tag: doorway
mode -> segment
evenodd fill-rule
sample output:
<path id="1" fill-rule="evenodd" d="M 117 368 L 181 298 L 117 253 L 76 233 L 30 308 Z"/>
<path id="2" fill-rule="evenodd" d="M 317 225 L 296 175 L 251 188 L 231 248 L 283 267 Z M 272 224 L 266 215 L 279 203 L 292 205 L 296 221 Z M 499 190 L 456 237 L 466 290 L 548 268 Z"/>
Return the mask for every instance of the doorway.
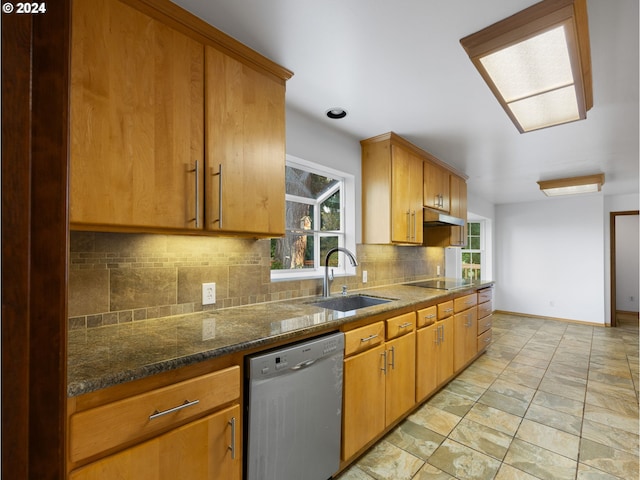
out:
<path id="1" fill-rule="evenodd" d="M 638 322 L 638 297 L 640 293 L 638 287 L 638 250 L 639 240 L 638 218 L 639 210 L 633 211 L 611 212 L 610 217 L 611 282 L 611 326 L 616 327 L 621 322 L 633 321 Z"/>

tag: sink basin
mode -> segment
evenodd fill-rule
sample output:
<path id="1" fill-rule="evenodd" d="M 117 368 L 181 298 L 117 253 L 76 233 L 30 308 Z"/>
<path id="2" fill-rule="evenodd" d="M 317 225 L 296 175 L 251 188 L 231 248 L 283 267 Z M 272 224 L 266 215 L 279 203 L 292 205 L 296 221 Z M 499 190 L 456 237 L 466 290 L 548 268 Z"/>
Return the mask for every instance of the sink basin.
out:
<path id="1" fill-rule="evenodd" d="M 350 311 L 390 302 L 391 300 L 378 297 L 374 297 L 363 295 L 352 295 L 350 296 L 335 297 L 311 303 L 315 306 L 342 312 Z"/>

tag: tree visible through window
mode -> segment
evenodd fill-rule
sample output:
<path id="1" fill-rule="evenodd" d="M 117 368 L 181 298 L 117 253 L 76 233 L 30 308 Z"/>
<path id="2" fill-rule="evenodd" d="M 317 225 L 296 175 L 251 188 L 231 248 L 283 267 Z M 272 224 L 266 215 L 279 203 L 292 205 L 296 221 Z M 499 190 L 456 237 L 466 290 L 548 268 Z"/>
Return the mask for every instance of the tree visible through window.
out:
<path id="1" fill-rule="evenodd" d="M 466 279 L 481 279 L 481 265 L 483 249 L 482 228 L 482 224 L 479 222 L 469 222 L 467 226 L 467 241 L 461 252 L 462 258 L 462 277 Z"/>
<path id="2" fill-rule="evenodd" d="M 327 252 L 332 248 L 344 245 L 344 238 L 343 179 L 335 177 L 324 172 L 316 171 L 308 167 L 287 162 L 286 171 L 286 234 L 284 238 L 271 239 L 271 270 L 284 270 L 319 269 Z M 337 256 L 333 256 L 331 260 L 333 266 L 337 266 Z"/>

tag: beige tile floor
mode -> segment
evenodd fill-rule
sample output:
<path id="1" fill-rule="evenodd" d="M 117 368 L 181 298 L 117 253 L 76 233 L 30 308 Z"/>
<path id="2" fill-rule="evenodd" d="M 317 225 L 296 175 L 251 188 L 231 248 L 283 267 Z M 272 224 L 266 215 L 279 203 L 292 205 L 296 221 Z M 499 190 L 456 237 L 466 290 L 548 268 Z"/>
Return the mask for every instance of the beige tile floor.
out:
<path id="1" fill-rule="evenodd" d="M 339 476 L 338 480 L 366 480 L 489 479 L 508 480 L 531 479 L 616 479 L 635 480 L 639 479 L 638 362 L 638 324 L 625 324 L 618 328 L 597 327 L 501 314 L 494 314 L 494 342 L 485 354 L 412 414 Z"/>

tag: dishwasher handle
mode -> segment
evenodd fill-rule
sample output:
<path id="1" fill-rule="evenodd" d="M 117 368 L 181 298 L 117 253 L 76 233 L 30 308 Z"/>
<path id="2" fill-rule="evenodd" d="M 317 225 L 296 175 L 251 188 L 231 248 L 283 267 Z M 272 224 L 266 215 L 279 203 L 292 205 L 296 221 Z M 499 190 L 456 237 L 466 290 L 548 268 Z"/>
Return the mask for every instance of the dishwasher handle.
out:
<path id="1" fill-rule="evenodd" d="M 309 366 L 313 365 L 316 361 L 315 359 L 310 359 L 299 363 L 292 367 L 291 366 L 291 370 L 295 370 L 294 371 L 309 367 Z"/>

